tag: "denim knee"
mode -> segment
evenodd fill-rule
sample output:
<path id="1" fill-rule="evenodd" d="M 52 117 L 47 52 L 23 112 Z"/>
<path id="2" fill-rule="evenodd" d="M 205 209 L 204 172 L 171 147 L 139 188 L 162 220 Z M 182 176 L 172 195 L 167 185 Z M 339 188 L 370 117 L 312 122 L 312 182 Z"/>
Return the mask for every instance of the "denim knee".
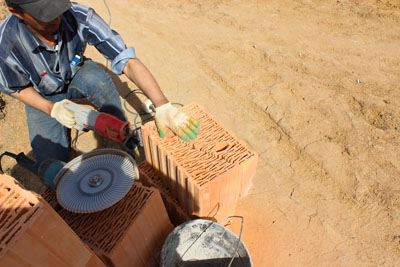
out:
<path id="1" fill-rule="evenodd" d="M 69 141 L 67 129 L 57 121 L 41 111 L 27 105 L 25 107 L 30 140 L 33 153 L 37 163 L 47 159 L 54 159 L 63 161 L 67 161 L 69 156 Z"/>
<path id="2" fill-rule="evenodd" d="M 120 97 L 110 76 L 99 66 L 91 60 L 85 60 L 83 65 L 72 80 L 68 90 L 68 98 L 87 97 L 89 101 L 97 107 L 99 111 L 109 113 L 116 116 L 120 119 L 126 121 L 127 118 L 121 104 Z"/>

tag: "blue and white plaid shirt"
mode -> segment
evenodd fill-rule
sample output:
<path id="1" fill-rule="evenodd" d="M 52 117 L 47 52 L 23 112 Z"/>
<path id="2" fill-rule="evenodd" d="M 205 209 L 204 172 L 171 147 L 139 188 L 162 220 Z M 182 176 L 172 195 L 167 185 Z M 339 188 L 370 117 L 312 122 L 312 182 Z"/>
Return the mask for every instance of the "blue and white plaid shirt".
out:
<path id="1" fill-rule="evenodd" d="M 23 21 L 12 15 L 8 16 L 0 25 L 0 91 L 8 94 L 19 91 L 32 85 L 40 94 L 49 95 L 64 91 L 79 68 L 79 63 L 75 65 L 71 63 L 76 56 L 82 57 L 87 44 L 95 46 L 111 63 L 111 70 L 116 74 L 121 74 L 128 59 L 136 57 L 134 47 L 127 47 L 119 34 L 111 29 L 97 13 L 91 8 L 73 2 L 71 8 L 63 14 L 59 30 L 56 36 L 55 48 L 51 48 L 33 34 L 26 26 Z"/>

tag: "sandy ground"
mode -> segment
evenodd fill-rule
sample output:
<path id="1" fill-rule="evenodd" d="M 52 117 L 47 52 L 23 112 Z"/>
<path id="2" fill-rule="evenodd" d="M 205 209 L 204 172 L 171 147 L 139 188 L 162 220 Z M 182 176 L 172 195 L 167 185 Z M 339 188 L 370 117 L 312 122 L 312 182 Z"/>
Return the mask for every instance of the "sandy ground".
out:
<path id="1" fill-rule="evenodd" d="M 120 0 L 107 1 L 111 12 L 111 26 L 124 37 L 127 44 L 135 47 L 138 56 L 151 70 L 171 101 L 183 103 L 198 102 L 260 155 L 255 183 L 251 194 L 238 203 L 236 214 L 245 217 L 243 239 L 250 251 L 255 266 L 400 266 L 400 166 L 399 137 L 400 129 L 399 90 L 400 0 L 341 0 L 291 0 L 256 1 L 252 0 L 191 0 L 187 1 Z M 6 103 L 2 109 L 5 114 L 0 121 L 0 151 L 30 152 L 26 126 L 22 105 L 9 97 L 2 95 Z M 3 159 L 3 167 L 32 190 L 39 190 L 41 186 L 36 179 L 16 166 L 12 160 Z M 78 151 L 88 151 L 101 144 L 88 133 L 78 139 Z M 109 16 L 103 0 L 86 0 L 79 2 L 93 6 L 108 22 Z M 122 77 L 113 77 L 122 95 L 137 87 Z M 106 62 L 95 49 L 88 49 L 87 54 L 102 65 Z M 232 226 L 238 232 L 239 222 Z"/>

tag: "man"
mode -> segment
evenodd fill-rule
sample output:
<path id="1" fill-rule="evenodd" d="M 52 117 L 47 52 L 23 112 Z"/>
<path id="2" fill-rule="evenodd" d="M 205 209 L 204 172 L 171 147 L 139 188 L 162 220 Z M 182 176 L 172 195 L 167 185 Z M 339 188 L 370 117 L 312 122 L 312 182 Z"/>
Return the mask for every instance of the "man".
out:
<path id="1" fill-rule="evenodd" d="M 35 159 L 39 162 L 49 158 L 67 161 L 69 144 L 67 128 L 72 128 L 76 125 L 73 112 L 66 110 L 63 105 L 66 99 L 87 98 L 102 112 L 112 113 L 122 120 L 127 120 L 117 92 L 110 77 L 105 71 L 83 55 L 87 44 L 95 46 L 111 63 L 111 70 L 118 75 L 123 73 L 142 90 L 155 106 L 155 119 L 160 136 L 164 137 L 168 128 L 185 140 L 194 139 L 198 132 L 198 123 L 170 103 L 149 71 L 136 57 L 134 48 L 125 45 L 120 35 L 109 28 L 93 9 L 67 0 L 5 0 L 11 14 L 0 24 L 0 91 L 11 95 L 26 104 L 25 108 L 31 145 Z"/>

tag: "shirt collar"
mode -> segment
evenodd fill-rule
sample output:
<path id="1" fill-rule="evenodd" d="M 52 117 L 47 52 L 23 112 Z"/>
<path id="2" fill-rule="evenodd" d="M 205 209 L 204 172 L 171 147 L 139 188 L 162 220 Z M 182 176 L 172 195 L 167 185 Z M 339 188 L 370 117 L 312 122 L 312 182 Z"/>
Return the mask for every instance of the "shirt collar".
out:
<path id="1" fill-rule="evenodd" d="M 25 42 L 31 50 L 33 52 L 41 47 L 47 49 L 48 47 L 44 45 L 40 39 L 28 29 L 25 23 L 21 20 L 19 20 L 19 25 L 22 36 L 25 40 Z M 60 37 L 64 31 L 68 31 L 73 32 L 74 30 L 72 26 L 68 21 L 65 16 L 65 12 L 61 20 L 60 26 L 58 32 L 59 39 Z"/>

